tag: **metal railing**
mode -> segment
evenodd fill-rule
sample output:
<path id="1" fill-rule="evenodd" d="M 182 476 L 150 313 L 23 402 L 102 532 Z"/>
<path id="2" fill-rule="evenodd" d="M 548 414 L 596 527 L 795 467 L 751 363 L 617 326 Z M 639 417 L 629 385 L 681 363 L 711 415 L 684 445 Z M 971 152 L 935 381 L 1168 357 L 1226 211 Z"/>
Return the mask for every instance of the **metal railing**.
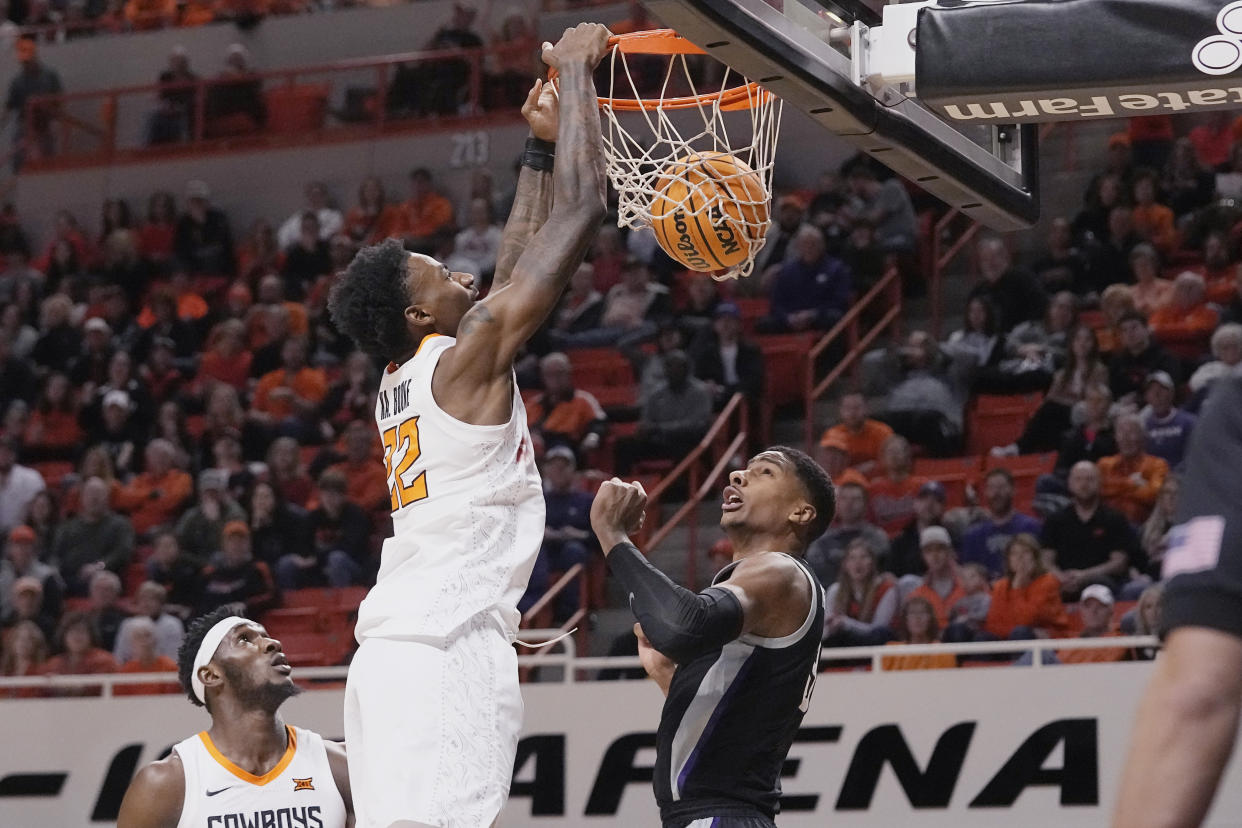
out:
<path id="1" fill-rule="evenodd" d="M 928 288 L 931 305 L 931 333 L 938 341 L 941 337 L 941 328 L 943 316 L 942 300 L 944 271 L 970 243 L 975 236 L 980 232 L 982 225 L 966 216 L 956 208 L 952 208 L 937 220 L 932 230 L 932 254 L 931 271 Z M 952 238 L 955 225 L 961 226 L 963 218 L 966 223 L 957 233 L 956 238 Z"/>
<path id="2" fill-rule="evenodd" d="M 717 480 L 747 443 L 748 407 L 742 394 L 735 392 L 698 444 L 648 493 L 648 500 L 658 509 L 662 496 L 684 476 L 689 492 L 688 498 L 668 520 L 664 521 L 644 543 L 648 553 L 659 546 L 675 528 L 688 519 L 685 585 L 697 584 L 697 566 L 699 509 L 702 502 L 714 489 Z M 713 464 L 705 474 L 702 470 L 702 463 L 705 459 Z"/>
<path id="3" fill-rule="evenodd" d="M 894 336 L 900 336 L 902 301 L 901 275 L 896 267 L 890 267 L 876 284 L 854 303 L 847 312 L 809 351 L 805 367 L 804 392 L 804 439 L 808 451 L 813 451 L 815 444 L 816 419 L 814 415 L 815 404 L 846 371 L 852 369 L 856 374 L 862 356 L 880 334 L 891 327 Z M 815 379 L 820 356 L 831 346 L 838 344 L 843 336 L 847 352 L 819 382 Z M 860 332 L 864 314 L 873 313 L 887 306 L 865 333 Z"/>
<path id="4" fill-rule="evenodd" d="M 504 117 L 518 118 L 525 91 L 505 81 L 509 76 L 491 69 L 528 56 L 533 70 L 536 51 L 523 46 L 503 45 L 484 48 L 420 51 L 171 84 L 152 84 L 30 97 L 25 104 L 23 124 L 25 144 L 31 148 L 24 170 L 54 169 L 149 161 L 164 157 L 372 139 L 388 134 L 444 128 L 460 129 Z"/>
<path id="5" fill-rule="evenodd" d="M 868 661 L 870 672 L 886 672 L 883 662 L 886 657 L 948 654 L 976 656 L 1030 652 L 1037 654 L 1028 664 L 998 663 L 995 669 L 1042 669 L 1053 665 L 1045 664 L 1042 656 L 1044 652 L 1107 649 L 1153 649 L 1162 646 L 1155 636 L 1115 636 L 1094 638 L 1043 639 L 952 644 L 905 645 L 822 649 L 820 656 L 820 668 L 830 667 L 835 663 Z M 517 655 L 518 668 L 543 667 L 563 667 L 561 683 L 573 683 L 592 680 L 589 671 L 608 670 L 623 671 L 642 667 L 638 656 L 580 656 L 572 636 L 558 640 L 555 645 L 563 651 L 555 653 L 543 651 L 533 655 Z M 40 690 L 102 687 L 102 697 L 115 697 L 114 688 L 121 685 L 145 683 L 166 683 L 177 680 L 172 673 L 98 674 L 83 676 L 0 677 L 0 691 L 28 689 Z M 293 675 L 300 682 L 340 682 L 346 679 L 349 667 L 295 667 Z M 532 641 L 554 639 L 563 633 L 558 629 L 521 630 L 520 638 Z M 1062 665 L 1071 669 L 1074 664 Z"/>

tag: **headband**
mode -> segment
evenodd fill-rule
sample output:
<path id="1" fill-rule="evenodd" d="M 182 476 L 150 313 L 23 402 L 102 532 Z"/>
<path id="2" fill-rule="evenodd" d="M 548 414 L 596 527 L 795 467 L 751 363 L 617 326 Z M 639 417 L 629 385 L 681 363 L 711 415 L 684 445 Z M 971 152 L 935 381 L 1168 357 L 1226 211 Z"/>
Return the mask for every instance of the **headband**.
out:
<path id="1" fill-rule="evenodd" d="M 206 634 L 201 643 L 194 660 L 191 673 L 191 682 L 193 695 L 201 703 L 205 704 L 205 688 L 198 674 L 199 670 L 210 662 L 224 637 L 235 627 L 242 624 L 252 623 L 249 619 L 239 616 L 229 616 L 217 622 Z"/>

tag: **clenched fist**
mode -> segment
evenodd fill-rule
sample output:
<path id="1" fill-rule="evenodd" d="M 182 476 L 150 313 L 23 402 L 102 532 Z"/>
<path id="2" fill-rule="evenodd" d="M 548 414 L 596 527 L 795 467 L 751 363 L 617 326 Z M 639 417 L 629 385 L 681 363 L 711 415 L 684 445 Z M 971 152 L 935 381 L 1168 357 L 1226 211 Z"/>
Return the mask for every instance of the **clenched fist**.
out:
<path id="1" fill-rule="evenodd" d="M 606 555 L 616 544 L 625 540 L 630 533 L 638 531 L 642 526 L 647 500 L 645 491 L 639 482 L 626 483 L 616 477 L 604 482 L 596 495 L 591 508 L 591 524 Z"/>

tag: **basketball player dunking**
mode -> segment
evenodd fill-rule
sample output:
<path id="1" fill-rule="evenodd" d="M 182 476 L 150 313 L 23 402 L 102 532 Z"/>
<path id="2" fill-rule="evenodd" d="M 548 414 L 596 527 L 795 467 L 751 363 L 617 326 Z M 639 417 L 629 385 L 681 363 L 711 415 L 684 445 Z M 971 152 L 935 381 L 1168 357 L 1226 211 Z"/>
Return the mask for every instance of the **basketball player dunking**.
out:
<path id="1" fill-rule="evenodd" d="M 193 828 L 214 825 L 295 825 L 337 828 L 354 824 L 345 749 L 313 732 L 284 724 L 277 712 L 284 701 L 301 691 L 293 682 L 279 642 L 268 636 L 264 628 L 226 606 L 191 622 L 178 654 L 180 680 L 193 704 L 206 707 L 212 719 L 211 728 L 176 744 L 168 757 L 147 766 L 137 774 L 126 793 L 117 819 L 117 828 Z"/>
<path id="2" fill-rule="evenodd" d="M 396 239 L 360 251 L 328 302 L 335 322 L 365 353 L 391 362 L 382 376 L 376 410 L 388 471 L 395 534 L 384 543 L 378 580 L 360 607 L 356 630 L 360 647 L 351 665 L 346 689 L 345 728 L 359 825 L 368 828 L 443 826 L 483 828 L 494 821 L 508 794 L 522 714 L 513 641 L 519 623 L 516 603 L 524 592 L 543 536 L 545 514 L 541 486 L 512 365 L 517 352 L 548 316 L 582 260 L 604 216 L 604 168 L 600 119 L 592 74 L 606 50 L 609 31 L 598 24 L 580 24 L 542 52 L 544 61 L 559 70 L 559 107 L 552 89 L 537 83 L 523 110 L 532 126 L 512 214 L 506 227 L 492 292 L 477 304 L 472 275 L 451 272 L 434 258 L 405 252 Z"/>
<path id="3" fill-rule="evenodd" d="M 823 589 L 802 557 L 809 543 L 827 527 L 835 510 L 834 486 L 825 471 L 802 451 L 775 446 L 756 455 L 743 470 L 732 472 L 723 496 L 721 524 L 734 549 L 733 561 L 715 576 L 712 586 L 696 594 L 675 584 L 648 563 L 627 537 L 640 525 L 647 498 L 640 485 L 613 480 L 603 484 L 592 505 L 591 520 L 614 575 L 629 592 L 643 666 L 667 696 L 659 725 L 654 786 L 664 828 L 770 828 L 779 809 L 781 769 L 810 701 L 816 674 L 824 616 Z"/>

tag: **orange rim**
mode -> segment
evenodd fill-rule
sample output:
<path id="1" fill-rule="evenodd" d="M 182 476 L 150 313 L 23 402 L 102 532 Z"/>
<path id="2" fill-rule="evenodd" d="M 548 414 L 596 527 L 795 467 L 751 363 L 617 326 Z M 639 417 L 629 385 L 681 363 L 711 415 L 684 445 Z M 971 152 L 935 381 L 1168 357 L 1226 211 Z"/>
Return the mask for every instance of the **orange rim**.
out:
<path id="1" fill-rule="evenodd" d="M 717 92 L 667 98 L 661 100 L 623 99 L 604 97 L 598 98 L 600 107 L 619 111 L 668 110 L 698 108 L 712 105 L 718 100 L 722 111 L 741 111 L 751 109 L 767 101 L 771 94 L 754 82 Z M 609 41 L 610 47 L 624 55 L 697 55 L 706 54 L 702 49 L 679 35 L 673 29 L 659 29 L 612 36 Z M 549 81 L 556 82 L 558 73 L 553 67 L 549 71 Z"/>

